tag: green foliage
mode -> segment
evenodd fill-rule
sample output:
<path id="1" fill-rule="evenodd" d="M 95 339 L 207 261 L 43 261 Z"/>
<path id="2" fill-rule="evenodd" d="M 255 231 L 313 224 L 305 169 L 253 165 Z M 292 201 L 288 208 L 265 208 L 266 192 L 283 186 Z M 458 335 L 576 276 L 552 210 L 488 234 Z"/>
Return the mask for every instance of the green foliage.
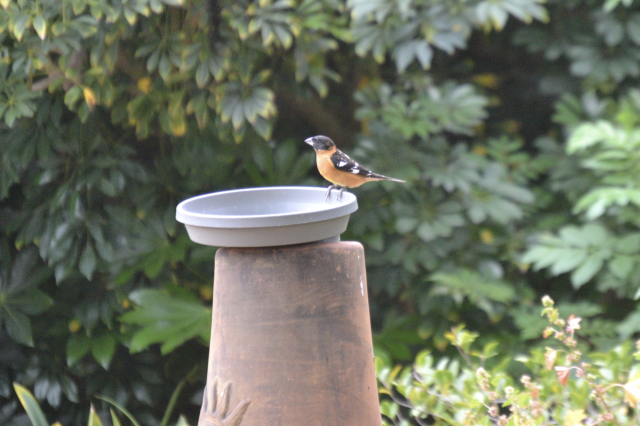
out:
<path id="1" fill-rule="evenodd" d="M 160 351 L 164 354 L 169 353 L 187 340 L 198 336 L 207 343 L 209 341 L 211 329 L 211 310 L 202 306 L 197 300 L 190 299 L 179 299 L 157 290 L 137 290 L 129 295 L 130 299 L 140 307 L 123 315 L 120 319 L 123 323 L 136 324 L 143 327 L 133 335 L 130 345 L 130 352 L 139 352 L 154 343 L 162 343 Z"/>
<path id="2" fill-rule="evenodd" d="M 577 289 L 596 277 L 598 282 L 598 288 L 603 291 L 614 290 L 622 297 L 634 297 L 640 287 L 640 283 L 637 279 L 638 255 L 640 248 L 640 234 L 634 232 L 638 225 L 637 217 L 640 198 L 637 182 L 640 170 L 638 166 L 638 116 L 640 104 L 637 90 L 631 90 L 616 108 L 604 114 L 614 117 L 615 122 L 602 119 L 595 122 L 580 122 L 565 113 L 558 117 L 572 124 L 572 130 L 567 142 L 567 154 L 579 156 L 581 167 L 588 171 L 592 184 L 574 200 L 573 213 L 583 217 L 587 224 L 581 226 L 565 225 L 558 232 L 558 236 L 546 234 L 541 235 L 523 257 L 523 262 L 532 263 L 537 269 L 546 268 L 554 275 L 571 272 L 571 282 Z"/>
<path id="3" fill-rule="evenodd" d="M 477 94 L 471 85 L 456 85 L 450 82 L 439 87 L 435 85 L 427 78 L 406 81 L 403 91 L 394 90 L 390 85 L 383 83 L 375 90 L 371 87 L 355 94 L 356 98 L 361 104 L 356 116 L 360 119 L 366 121 L 380 120 L 392 130 L 399 133 L 402 137 L 409 139 L 414 136 L 425 137 L 445 131 L 466 134 L 472 134 L 472 126 L 480 124 L 486 116 L 485 108 L 487 104 L 486 98 Z"/>
<path id="4" fill-rule="evenodd" d="M 525 425 L 560 422 L 567 426 L 577 426 L 584 422 L 608 422 L 613 420 L 618 425 L 631 425 L 637 423 L 636 405 L 640 396 L 639 367 L 640 352 L 627 342 L 606 352 L 582 353 L 583 347 L 575 332 L 581 329 L 581 318 L 570 315 L 566 320 L 561 318 L 551 299 L 545 296 L 543 314 L 550 324 L 544 332 L 544 338 L 553 335 L 558 342 L 545 350 L 534 349 L 526 356 L 517 356 L 517 361 L 526 367 L 526 373 L 521 376 L 519 385 L 504 369 L 512 360 L 499 354 L 497 341 L 488 342 L 479 350 L 472 349 L 480 336 L 458 325 L 445 335 L 459 353 L 460 358 L 443 357 L 438 360 L 430 351 L 421 351 L 411 367 L 394 366 L 386 357 L 376 357 L 376 367 L 382 396 L 381 409 L 384 425 L 436 424 Z"/>
<path id="5" fill-rule="evenodd" d="M 514 301 L 516 294 L 512 287 L 508 284 L 499 280 L 489 280 L 483 277 L 476 272 L 462 269 L 455 274 L 437 273 L 432 275 L 429 279 L 435 283 L 431 290 L 431 297 L 435 298 L 444 296 L 452 298 L 457 304 L 461 304 L 466 299 L 472 304 L 483 310 L 487 315 L 491 321 L 496 322 L 500 319 L 504 312 L 503 305 Z M 469 287 L 466 283 L 473 282 L 475 286 Z"/>
<path id="6" fill-rule="evenodd" d="M 0 322 L 6 330 L 10 338 L 22 344 L 32 346 L 34 345 L 30 316 L 41 314 L 49 308 L 53 302 L 51 298 L 41 291 L 37 287 L 51 275 L 51 271 L 40 265 L 36 250 L 28 249 L 17 255 L 13 263 L 9 250 L 5 247 L 0 247 L 0 261 L 2 265 L 2 273 L 0 277 Z"/>
<path id="7" fill-rule="evenodd" d="M 30 421 L 33 426 L 50 426 L 46 419 L 44 413 L 33 395 L 28 389 L 14 382 L 14 387 L 22 405 L 25 409 Z M 127 410 L 115 401 L 105 397 L 99 397 L 109 403 L 118 409 L 123 415 L 127 417 L 134 426 L 141 426 L 140 422 Z M 102 421 L 92 405 L 88 417 L 87 426 L 103 426 Z M 111 419 L 114 426 L 119 426 L 122 424 L 113 409 L 110 409 Z M 189 424 L 183 416 L 181 416 L 175 426 L 189 426 Z M 58 425 L 61 423 L 57 422 L 53 425 Z"/>
<path id="8" fill-rule="evenodd" d="M 314 134 L 327 134 L 356 159 L 376 171 L 407 180 L 404 185 L 381 181 L 355 189 L 359 205 L 343 238 L 365 243 L 377 360 L 406 361 L 418 354 L 425 381 L 416 385 L 402 367 L 389 374 L 423 390 L 435 384 L 450 393 L 477 390 L 476 374 L 450 352 L 452 342 L 486 364 L 501 393 L 512 381 L 496 363 L 496 343 L 505 359 L 535 344 L 545 325 L 535 311 L 535 300 L 548 293 L 558 300 L 559 310 L 581 316 L 589 354 L 600 349 L 615 364 L 610 348 L 640 331 L 639 296 L 638 177 L 640 45 L 640 4 L 626 0 L 474 0 L 470 1 L 204 0 L 0 0 L 0 408 L 0 424 L 20 424 L 19 399 L 10 386 L 15 381 L 32 388 L 45 416 L 81 425 L 90 421 L 92 396 L 99 394 L 118 403 L 143 424 L 170 424 L 163 407 L 172 406 L 194 424 L 207 355 L 215 248 L 195 246 L 174 219 L 176 203 L 192 195 L 247 186 L 319 184 L 311 152 L 301 141 Z M 415 404 L 436 405 L 451 422 L 461 422 L 464 410 L 446 411 L 460 402 L 422 393 Z M 409 421 L 404 409 L 385 399 L 382 412 Z M 571 390 L 577 411 L 586 397 L 582 382 Z M 472 412 L 489 422 L 478 399 L 466 398 Z M 95 405 L 104 422 L 110 416 L 107 405 Z M 450 330 L 463 321 L 470 328 Z M 545 355 L 534 351 L 536 363 Z"/>
<path id="9" fill-rule="evenodd" d="M 25 409 L 33 426 L 49 426 L 49 424 L 46 420 L 45 416 L 34 397 L 27 389 L 20 385 L 14 383 L 14 388 L 19 398 L 21 403 Z"/>
<path id="10" fill-rule="evenodd" d="M 637 188 L 637 182 L 640 171 L 637 158 L 640 145 L 640 129 L 633 128 L 633 122 L 628 123 L 631 127 L 627 129 L 616 128 L 611 122 L 600 121 L 594 124 L 586 123 L 576 128 L 567 143 L 568 154 L 585 153 L 587 158 L 582 161 L 583 167 L 591 170 L 599 176 L 601 185 L 591 190 L 579 199 L 573 210 L 577 213 L 585 212 L 587 220 L 594 220 L 603 215 L 608 208 L 615 205 L 623 208 L 630 204 L 640 206 L 640 192 Z M 621 110 L 619 114 L 633 113 Z M 635 99 L 640 95 L 635 92 Z"/>
<path id="11" fill-rule="evenodd" d="M 360 57 L 370 53 L 377 62 L 382 63 L 389 52 L 395 60 L 396 68 L 401 72 L 405 71 L 411 63 L 417 60 L 424 69 L 430 68 L 435 47 L 451 55 L 458 49 L 465 48 L 472 29 L 478 24 L 498 30 L 503 29 L 510 14 L 528 23 L 531 19 L 547 20 L 546 11 L 539 0 L 529 1 L 508 0 L 449 3 L 433 6 L 416 2 L 406 2 L 394 4 L 383 1 L 350 0 L 347 2 L 353 21 L 353 37 L 355 41 L 355 51 Z"/>

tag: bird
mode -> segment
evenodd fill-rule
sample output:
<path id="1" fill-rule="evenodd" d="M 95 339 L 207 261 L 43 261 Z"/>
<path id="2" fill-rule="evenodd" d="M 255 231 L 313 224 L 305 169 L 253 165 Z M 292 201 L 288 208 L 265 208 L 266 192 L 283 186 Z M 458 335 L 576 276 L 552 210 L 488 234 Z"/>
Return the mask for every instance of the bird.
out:
<path id="1" fill-rule="evenodd" d="M 341 200 L 343 191 L 347 188 L 351 188 L 358 187 L 367 182 L 372 181 L 386 180 L 395 182 L 404 183 L 405 181 L 375 173 L 364 167 L 337 148 L 335 144 L 329 137 L 318 135 L 306 139 L 304 142 L 313 147 L 316 153 L 316 161 L 317 167 L 321 175 L 333 185 L 329 186 L 325 195 L 325 201 L 328 201 L 332 190 L 340 188 L 337 200 Z"/>

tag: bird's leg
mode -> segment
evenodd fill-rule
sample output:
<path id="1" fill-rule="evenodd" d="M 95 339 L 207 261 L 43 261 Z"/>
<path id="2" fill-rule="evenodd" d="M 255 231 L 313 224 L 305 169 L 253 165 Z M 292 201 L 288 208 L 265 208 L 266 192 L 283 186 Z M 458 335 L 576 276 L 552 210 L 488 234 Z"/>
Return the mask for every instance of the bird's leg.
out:
<path id="1" fill-rule="evenodd" d="M 328 202 L 330 195 L 332 189 L 337 189 L 338 187 L 338 185 L 332 184 L 333 185 L 329 186 L 325 195 L 325 201 Z"/>
<path id="2" fill-rule="evenodd" d="M 339 202 L 342 198 L 343 191 L 347 188 L 346 187 L 342 187 L 339 192 L 337 198 L 337 199 Z"/>

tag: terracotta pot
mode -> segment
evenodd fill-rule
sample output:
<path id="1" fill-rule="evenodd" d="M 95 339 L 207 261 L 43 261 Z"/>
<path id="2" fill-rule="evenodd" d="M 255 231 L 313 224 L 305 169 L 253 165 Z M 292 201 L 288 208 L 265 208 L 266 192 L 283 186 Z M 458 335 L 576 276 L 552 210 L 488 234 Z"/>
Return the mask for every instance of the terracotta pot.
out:
<path id="1" fill-rule="evenodd" d="M 371 334 L 363 246 L 354 242 L 334 242 L 258 248 L 220 248 L 216 255 L 213 308 L 213 320 L 207 382 L 199 426 L 377 426 L 381 425 Z"/>

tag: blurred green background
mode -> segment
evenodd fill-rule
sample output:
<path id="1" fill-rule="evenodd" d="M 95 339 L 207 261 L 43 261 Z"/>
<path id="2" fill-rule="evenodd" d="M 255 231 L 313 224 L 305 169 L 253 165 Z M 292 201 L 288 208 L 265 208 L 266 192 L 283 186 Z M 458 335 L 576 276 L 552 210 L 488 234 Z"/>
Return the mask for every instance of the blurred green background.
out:
<path id="1" fill-rule="evenodd" d="M 178 385 L 172 422 L 182 413 L 195 425 L 205 380 L 215 248 L 194 245 L 174 218 L 177 203 L 193 195 L 228 189 L 272 185 L 326 185 L 315 170 L 313 152 L 302 140 L 317 133 L 331 137 L 341 149 L 377 172 L 407 180 L 406 184 L 372 183 L 354 190 L 360 206 L 342 239 L 362 241 L 366 250 L 375 349 L 395 362 L 410 362 L 419 350 L 431 348 L 435 355 L 455 352 L 444 335 L 453 325 L 462 324 L 481 335 L 480 342 L 499 341 L 501 353 L 512 356 L 537 344 L 546 322 L 540 316 L 539 297 L 551 294 L 562 313 L 581 316 L 591 349 L 605 349 L 640 332 L 640 129 L 640 4 L 631 0 L 147 0 L 0 0 L 0 424 L 28 425 L 11 384 L 16 381 L 32 389 L 47 414 L 64 425 L 86 423 L 91 397 L 100 393 L 126 406 L 144 424 L 157 425 Z"/>

